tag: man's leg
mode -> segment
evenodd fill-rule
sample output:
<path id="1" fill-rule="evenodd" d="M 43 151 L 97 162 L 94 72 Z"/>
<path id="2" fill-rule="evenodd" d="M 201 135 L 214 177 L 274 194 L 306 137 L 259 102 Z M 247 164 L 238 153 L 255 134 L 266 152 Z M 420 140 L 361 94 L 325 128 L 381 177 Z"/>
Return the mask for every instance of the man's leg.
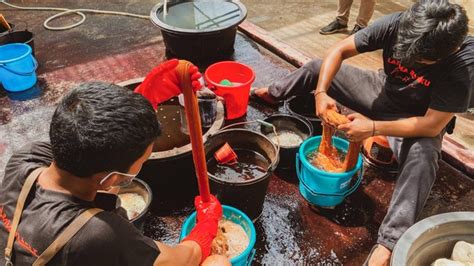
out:
<path id="1" fill-rule="evenodd" d="M 351 6 L 353 2 L 353 0 L 339 0 L 338 5 L 337 16 L 336 18 L 339 23 L 345 25 L 349 24 L 348 23 L 350 12 Z"/>
<path id="2" fill-rule="evenodd" d="M 319 72 L 322 61 L 320 59 L 316 59 L 304 65 L 298 69 L 290 73 L 284 78 L 274 82 L 268 87 L 268 91 L 271 97 L 277 100 L 284 100 L 292 96 L 306 94 L 316 89 L 316 85 L 319 77 Z"/>
<path id="3" fill-rule="evenodd" d="M 351 7 L 353 0 L 339 0 L 337 15 L 335 20 L 334 20 L 326 26 L 320 29 L 319 33 L 325 35 L 330 34 L 346 31 Z"/>
<path id="4" fill-rule="evenodd" d="M 362 28 L 367 27 L 368 23 L 370 20 L 373 14 L 375 6 L 375 0 L 361 0 L 360 8 L 359 11 L 358 16 L 356 20 L 356 24 L 358 25 Z"/>
<path id="5" fill-rule="evenodd" d="M 341 104 L 355 111 L 363 114 L 367 116 L 372 116 L 372 114 L 382 115 L 390 110 L 391 106 L 384 97 L 381 97 L 381 93 L 385 79 L 384 76 L 376 72 L 364 70 L 345 64 L 343 64 L 333 80 L 327 94 Z M 273 83 L 268 88 L 268 93 L 271 98 L 275 100 L 283 100 L 295 95 L 303 95 L 315 90 L 318 81 L 320 68 L 323 60 L 316 59 L 306 64 L 283 79 Z"/>
<path id="6" fill-rule="evenodd" d="M 422 210 L 429 195 L 432 187 L 436 179 L 436 173 L 438 169 L 438 161 L 441 156 L 441 148 L 443 133 L 433 138 L 397 138 L 389 137 L 389 142 L 396 156 L 400 166 L 399 173 L 388 211 L 379 229 L 378 238 L 378 243 L 392 250 L 400 237 L 410 226 L 414 224 Z"/>

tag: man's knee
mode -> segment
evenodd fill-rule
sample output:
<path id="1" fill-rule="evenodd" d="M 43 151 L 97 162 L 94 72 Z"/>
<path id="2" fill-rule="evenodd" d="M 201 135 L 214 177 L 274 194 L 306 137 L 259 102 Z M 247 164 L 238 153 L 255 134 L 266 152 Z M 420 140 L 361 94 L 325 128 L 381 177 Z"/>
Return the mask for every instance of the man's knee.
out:
<path id="1" fill-rule="evenodd" d="M 406 161 L 416 162 L 424 166 L 430 166 L 437 170 L 438 168 L 438 161 L 441 156 L 441 139 L 437 137 L 433 138 L 427 138 L 423 138 L 405 139 L 403 142 L 400 157 L 403 163 L 407 163 Z"/>
<path id="2" fill-rule="evenodd" d="M 423 137 L 421 138 L 416 138 L 413 143 L 411 148 L 410 151 L 418 155 L 430 157 L 437 156 L 440 154 L 441 150 L 441 144 L 440 140 L 436 137 L 432 138 L 428 137 Z"/>
<path id="3" fill-rule="evenodd" d="M 322 60 L 320 59 L 315 59 L 309 62 L 304 65 L 303 64 L 303 68 L 310 72 L 314 75 L 318 75 L 319 74 L 322 63 Z"/>

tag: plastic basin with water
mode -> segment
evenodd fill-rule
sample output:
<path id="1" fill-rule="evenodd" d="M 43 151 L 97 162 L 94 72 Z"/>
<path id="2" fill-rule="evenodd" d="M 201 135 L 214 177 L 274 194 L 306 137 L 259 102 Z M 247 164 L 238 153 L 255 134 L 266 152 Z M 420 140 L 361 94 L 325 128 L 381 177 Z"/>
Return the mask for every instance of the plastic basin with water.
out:
<path id="1" fill-rule="evenodd" d="M 172 0 L 167 2 L 167 9 L 166 16 L 163 10 L 163 3 L 158 4 L 151 10 L 150 15 L 153 23 L 160 28 L 166 48 L 167 56 L 173 58 L 175 57 L 188 60 L 196 64 L 201 63 L 211 63 L 230 58 L 234 51 L 234 44 L 238 25 L 247 17 L 247 11 L 245 7 L 240 1 L 226 0 L 197 1 L 181 0 Z"/>
<path id="2" fill-rule="evenodd" d="M 302 195 L 307 201 L 314 205 L 324 207 L 333 207 L 341 203 L 347 196 L 355 191 L 361 183 L 363 172 L 362 156 L 359 154 L 357 163 L 354 169 L 346 172 L 338 173 L 327 172 L 312 165 L 307 158 L 308 154 L 318 149 L 321 141 L 321 136 L 316 136 L 306 140 L 300 147 L 296 160 L 296 167 L 297 175 L 300 181 L 299 188 Z M 347 151 L 350 142 L 337 137 L 333 137 L 333 144 L 338 150 Z M 355 182 L 352 181 L 356 176 Z"/>
<path id="3" fill-rule="evenodd" d="M 254 248 L 256 241 L 256 232 L 254 224 L 246 214 L 239 210 L 230 206 L 223 205 L 223 217 L 241 226 L 247 234 L 249 238 L 249 244 L 247 248 L 239 255 L 235 257 L 231 258 L 230 263 L 231 262 L 233 266 L 244 266 L 251 265 L 251 263 L 255 254 L 255 250 Z M 180 237 L 180 241 L 186 237 L 191 231 L 194 227 L 196 222 L 196 212 L 193 212 L 185 221 L 183 225 Z"/>
<path id="4" fill-rule="evenodd" d="M 225 177 L 217 176 L 210 172 L 210 163 L 213 159 L 208 160 L 208 169 L 211 192 L 224 204 L 230 205 L 235 207 L 247 214 L 255 222 L 261 215 L 265 198 L 271 175 L 278 165 L 279 157 L 276 146 L 265 136 L 259 133 L 245 129 L 226 129 L 215 134 L 209 137 L 205 145 L 206 158 L 213 158 L 214 153 L 227 142 L 235 151 L 241 150 L 252 151 L 264 157 L 268 163 L 268 167 L 263 174 L 248 180 L 230 180 Z"/>

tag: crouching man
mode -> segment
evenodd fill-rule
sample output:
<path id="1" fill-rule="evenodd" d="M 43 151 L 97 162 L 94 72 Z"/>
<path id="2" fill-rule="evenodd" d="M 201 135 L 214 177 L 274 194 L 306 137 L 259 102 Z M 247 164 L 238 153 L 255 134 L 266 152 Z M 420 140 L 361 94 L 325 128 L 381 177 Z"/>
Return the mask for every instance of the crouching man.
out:
<path id="1" fill-rule="evenodd" d="M 465 9 L 446 0 L 419 0 L 404 12 L 394 13 L 381 18 L 366 28 L 338 43 L 329 51 L 324 60 L 314 60 L 268 87 L 255 90 L 253 94 L 269 103 L 273 103 L 296 94 L 306 94 L 315 89 L 316 113 L 326 122 L 325 112 L 329 109 L 336 109 L 336 102 L 357 112 L 348 116 L 352 122 L 339 126 L 352 141 L 359 141 L 377 135 L 388 136 L 389 142 L 399 164 L 399 172 L 388 211 L 379 229 L 377 243 L 370 254 L 366 264 L 373 266 L 389 265 L 392 250 L 403 233 L 415 223 L 422 210 L 436 179 L 443 135 L 451 128 L 455 113 L 462 113 L 472 106 L 472 95 L 474 75 L 474 38 L 468 35 L 468 20 Z M 382 50 L 384 71 L 375 72 L 364 70 L 341 63 L 345 60 L 359 54 L 377 50 Z"/>
<path id="2" fill-rule="evenodd" d="M 143 164 L 151 154 L 153 143 L 160 130 L 152 105 L 142 96 L 115 85 L 97 82 L 82 84 L 70 91 L 59 104 L 52 118 L 50 129 L 50 142 L 37 142 L 29 144 L 13 155 L 7 164 L 3 181 L 0 187 L 0 265 L 104 265 L 198 265 L 209 255 L 211 243 L 217 232 L 217 224 L 222 214 L 222 206 L 213 196 L 211 202 L 203 203 L 198 196 L 195 201 L 197 212 L 197 225 L 187 238 L 173 248 L 144 236 L 125 218 L 117 214 L 107 200 L 99 200 L 107 197 L 97 192 L 128 185 L 139 172 Z"/>

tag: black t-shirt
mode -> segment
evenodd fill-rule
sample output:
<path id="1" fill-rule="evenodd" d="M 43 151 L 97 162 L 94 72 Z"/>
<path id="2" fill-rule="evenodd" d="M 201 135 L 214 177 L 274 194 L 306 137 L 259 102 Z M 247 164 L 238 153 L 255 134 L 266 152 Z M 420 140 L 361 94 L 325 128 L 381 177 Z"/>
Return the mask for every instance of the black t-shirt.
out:
<path id="1" fill-rule="evenodd" d="M 404 14 L 399 12 L 382 17 L 364 29 L 354 35 L 356 48 L 360 53 L 383 49 L 384 70 L 386 79 L 383 91 L 395 104 L 402 111 L 417 115 L 424 115 L 428 108 L 440 111 L 456 113 L 464 112 L 472 105 L 471 101 L 472 89 L 474 85 L 474 40 L 473 36 L 467 36 L 458 51 L 433 65 L 424 65 L 413 69 L 402 66 L 399 61 L 393 58 L 393 48 L 396 41 L 400 18 Z"/>
<path id="2" fill-rule="evenodd" d="M 48 264 L 53 265 L 152 265 L 160 253 L 158 248 L 152 239 L 146 237 L 124 218 L 111 211 L 103 211 L 92 218 L 64 247 Z M 43 189 L 37 184 L 31 190 L 24 209 L 18 229 L 18 235 L 14 245 L 13 262 L 17 265 L 31 265 L 38 257 L 77 216 L 87 209 L 93 207 L 99 207 L 97 203 L 85 201 L 64 193 Z M 52 158 L 51 146 L 47 143 L 37 142 L 24 147 L 10 159 L 6 167 L 3 181 L 0 188 L 0 265 L 4 265 L 4 250 L 6 246 L 10 226 L 19 193 L 28 175 L 36 168 L 50 165 Z"/>

